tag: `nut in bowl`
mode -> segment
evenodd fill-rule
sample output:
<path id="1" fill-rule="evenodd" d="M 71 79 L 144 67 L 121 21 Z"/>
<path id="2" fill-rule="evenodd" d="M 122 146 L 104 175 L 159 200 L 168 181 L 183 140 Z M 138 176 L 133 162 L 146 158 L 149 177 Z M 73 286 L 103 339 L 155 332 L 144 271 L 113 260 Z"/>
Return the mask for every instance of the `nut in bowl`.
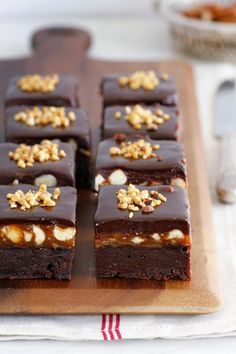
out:
<path id="1" fill-rule="evenodd" d="M 217 0 L 213 1 L 209 0 L 197 0 L 193 1 L 185 0 L 167 0 L 161 2 L 161 10 L 169 24 L 172 37 L 177 48 L 186 53 L 199 58 L 230 61 L 235 61 L 236 57 L 236 24 L 234 20 L 235 0 Z M 200 7 L 207 8 L 209 5 L 222 11 L 233 11 L 228 21 L 212 19 L 211 11 L 207 10 L 207 16 L 195 16 L 187 16 Z"/>

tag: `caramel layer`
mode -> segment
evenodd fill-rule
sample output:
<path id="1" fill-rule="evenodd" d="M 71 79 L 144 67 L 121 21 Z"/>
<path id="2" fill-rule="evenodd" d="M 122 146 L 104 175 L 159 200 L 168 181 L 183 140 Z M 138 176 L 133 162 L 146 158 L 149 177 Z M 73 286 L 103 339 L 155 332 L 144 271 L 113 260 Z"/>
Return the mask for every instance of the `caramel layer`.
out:
<path id="1" fill-rule="evenodd" d="M 151 247 L 159 247 L 180 245 L 183 246 L 191 246 L 191 239 L 190 235 L 185 235 L 182 231 L 177 229 L 174 229 L 164 233 L 154 233 L 149 235 L 145 234 L 146 235 L 140 234 L 126 234 L 122 232 L 111 233 L 107 234 L 105 233 L 101 233 L 96 237 L 95 242 L 95 248 L 106 246 L 119 246 L 123 245 Z"/>
<path id="2" fill-rule="evenodd" d="M 111 173 L 108 177 L 105 177 L 101 174 L 97 174 L 95 178 L 95 188 L 98 192 L 98 190 L 101 185 L 127 185 L 130 183 L 135 184 L 139 184 L 145 186 L 156 186 L 164 184 L 173 186 L 177 186 L 183 188 L 187 188 L 187 180 L 180 177 L 169 179 L 164 176 L 162 180 L 159 176 L 159 178 L 153 178 L 153 173 L 143 175 L 143 173 L 139 175 L 135 173 L 132 176 L 132 172 L 126 171 L 120 170 L 122 169 L 117 169 Z"/>
<path id="3" fill-rule="evenodd" d="M 63 225 L 57 224 L 59 225 L 18 224 L 8 224 L 0 227 L 0 246 L 13 246 L 32 247 L 47 247 L 51 248 L 62 247 L 71 248 L 75 246 L 76 228 L 74 227 L 66 227 Z"/>

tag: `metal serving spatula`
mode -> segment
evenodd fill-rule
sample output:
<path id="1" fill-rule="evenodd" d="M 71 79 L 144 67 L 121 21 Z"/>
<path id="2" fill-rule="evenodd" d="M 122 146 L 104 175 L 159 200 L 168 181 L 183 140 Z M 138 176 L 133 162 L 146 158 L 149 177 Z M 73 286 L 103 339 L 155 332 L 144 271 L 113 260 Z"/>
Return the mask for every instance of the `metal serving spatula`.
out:
<path id="1" fill-rule="evenodd" d="M 219 176 L 217 184 L 217 190 L 220 200 L 227 203 L 236 203 L 236 80 L 227 80 L 222 83 L 217 90 L 215 104 L 215 136 L 221 139 L 221 148 L 220 161 Z"/>

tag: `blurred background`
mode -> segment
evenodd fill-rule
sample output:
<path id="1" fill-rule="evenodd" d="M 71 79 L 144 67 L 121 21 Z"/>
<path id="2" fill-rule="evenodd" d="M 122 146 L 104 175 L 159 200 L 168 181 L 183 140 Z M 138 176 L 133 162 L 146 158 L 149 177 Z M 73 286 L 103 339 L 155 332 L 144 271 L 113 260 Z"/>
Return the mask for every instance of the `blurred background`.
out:
<path id="1" fill-rule="evenodd" d="M 116 50 L 121 42 L 124 49 L 132 46 L 135 50 L 136 44 L 142 40 L 142 33 L 147 25 L 141 21 L 148 17 L 155 25 L 156 19 L 154 8 L 155 0 L 122 0 L 118 1 L 110 0 L 82 0 L 78 1 L 70 0 L 63 0 L 53 1 L 43 0 L 39 1 L 33 0 L 11 0 L 0 2 L 0 45 L 1 51 L 0 56 L 3 57 L 23 55 L 30 52 L 29 42 L 25 39 L 31 34 L 34 29 L 52 25 L 81 26 L 85 27 L 95 35 L 92 51 L 95 54 L 101 56 L 103 49 L 109 45 L 112 45 L 112 51 L 106 51 L 106 57 L 119 55 L 119 50 Z M 156 36 L 155 31 L 150 30 L 150 43 L 153 51 L 156 40 Z M 139 30 L 133 35 L 132 30 L 139 22 Z M 150 53 L 146 53 L 146 57 L 149 57 Z M 6 38 L 11 38 L 11 41 L 7 41 Z M 119 28 L 115 27 L 118 22 Z M 104 32 L 104 36 L 100 37 Z M 129 55 L 127 50 L 127 57 Z"/>
<path id="2" fill-rule="evenodd" d="M 46 15 L 51 16 L 64 15 L 62 16 L 73 15 L 96 15 L 108 15 L 114 13 L 135 15 L 153 12 L 152 11 L 154 0 L 120 0 L 119 2 L 112 0 L 81 0 L 77 1 L 71 0 L 65 0 L 51 1 L 43 0 L 39 1 L 29 0 L 23 0 L 20 2 L 16 0 L 10 0 L 5 3 L 2 2 L 1 7 L 1 11 L 3 15 L 8 15 L 17 16 L 21 15 L 26 16 L 35 15 L 39 16 Z"/>
<path id="3" fill-rule="evenodd" d="M 171 55 L 180 56 L 180 52 L 186 55 L 191 54 L 192 59 L 197 58 L 212 60 L 222 60 L 235 61 L 236 53 L 236 4 L 235 0 L 122 0 L 118 2 L 114 0 L 82 0 L 78 1 L 70 0 L 47 1 L 25 0 L 20 1 L 14 0 L 0 2 L 0 35 L 1 57 L 25 55 L 30 52 L 29 42 L 24 39 L 29 37 L 33 30 L 46 26 L 60 25 L 71 26 L 82 26 L 94 33 L 94 44 L 91 50 L 92 55 L 102 56 L 103 50 L 112 45 L 112 50 L 106 52 L 106 58 L 127 58 L 137 56 L 137 58 L 163 58 Z M 192 14 L 196 15 L 195 9 L 200 3 L 207 6 L 199 11 L 202 18 L 187 17 L 182 13 L 187 9 L 193 10 Z M 140 44 L 145 40 L 145 51 L 140 51 Z M 208 4 L 214 4 L 213 8 L 209 10 Z M 169 32 L 174 40 L 170 41 Z M 220 8 L 214 6 L 224 6 Z"/>

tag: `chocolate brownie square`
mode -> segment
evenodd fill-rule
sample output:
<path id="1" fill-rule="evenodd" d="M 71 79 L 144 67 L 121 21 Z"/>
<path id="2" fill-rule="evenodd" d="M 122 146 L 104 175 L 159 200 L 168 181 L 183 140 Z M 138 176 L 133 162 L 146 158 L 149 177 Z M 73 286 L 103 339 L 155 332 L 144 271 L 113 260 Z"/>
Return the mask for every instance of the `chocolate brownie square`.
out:
<path id="1" fill-rule="evenodd" d="M 149 185 L 167 184 L 179 186 L 185 188 L 187 183 L 186 172 L 186 165 L 184 151 L 182 145 L 175 141 L 157 140 L 153 140 L 148 137 L 143 136 L 129 136 L 118 134 L 114 137 L 100 142 L 96 162 L 96 166 L 95 189 L 98 190 L 100 185 L 107 185 L 111 184 L 116 185 L 136 184 Z"/>
<path id="2" fill-rule="evenodd" d="M 27 105 L 35 105 L 58 106 L 66 106 L 75 107 L 79 105 L 78 90 L 78 81 L 75 77 L 67 75 L 60 75 L 56 74 L 50 75 L 44 75 L 35 74 L 31 75 L 15 76 L 11 78 L 6 92 L 5 103 L 6 106 Z"/>
<path id="3" fill-rule="evenodd" d="M 180 122 L 178 108 L 174 106 L 173 107 L 160 105 L 161 104 L 145 105 L 138 104 L 133 106 L 129 105 L 124 106 L 116 105 L 104 108 L 102 130 L 102 134 L 104 139 L 113 137 L 117 132 L 130 135 L 131 134 L 136 134 L 149 135 L 152 139 L 161 140 L 177 140 L 179 135 Z"/>
<path id="4" fill-rule="evenodd" d="M 73 187 L 49 188 L 42 184 L 39 188 L 30 185 L 8 186 L 0 186 L 0 275 L 0 279 L 8 278 L 13 279 L 47 278 L 64 279 L 70 279 L 76 238 L 76 209 L 77 195 L 76 191 Z"/>
<path id="5" fill-rule="evenodd" d="M 75 186 L 75 154 L 71 144 L 65 143 L 54 143 L 48 140 L 44 140 L 39 144 L 32 145 L 8 143 L 4 143 L 0 144 L 0 185 L 17 184 L 29 184 L 37 186 L 41 184 L 45 184 L 49 187 L 60 186 Z"/>
<path id="6" fill-rule="evenodd" d="M 148 71 L 137 71 L 133 73 L 124 73 L 108 75 L 103 78 L 102 85 L 102 93 L 104 104 L 104 106 L 118 105 L 137 104 L 143 103 L 148 104 L 158 103 L 169 106 L 176 106 L 178 102 L 175 83 L 173 79 L 167 73 L 159 74 L 150 70 Z"/>
<path id="7" fill-rule="evenodd" d="M 130 185 L 125 187 L 117 186 L 101 186 L 98 197 L 98 205 L 95 217 L 95 239 L 96 269 L 98 277 L 117 277 L 145 279 L 168 280 L 172 279 L 187 280 L 191 279 L 190 262 L 190 255 L 191 239 L 189 205 L 187 191 L 183 188 L 167 186 L 146 187 Z"/>

